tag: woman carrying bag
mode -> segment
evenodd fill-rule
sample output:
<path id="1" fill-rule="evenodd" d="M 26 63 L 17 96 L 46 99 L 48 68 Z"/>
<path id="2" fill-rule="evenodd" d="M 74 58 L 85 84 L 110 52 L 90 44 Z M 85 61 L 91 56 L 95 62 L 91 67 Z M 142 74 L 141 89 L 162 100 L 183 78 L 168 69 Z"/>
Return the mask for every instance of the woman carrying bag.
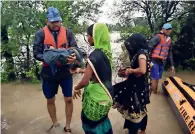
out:
<path id="1" fill-rule="evenodd" d="M 112 62 L 112 55 L 111 50 L 109 33 L 108 29 L 106 25 L 102 23 L 94 23 L 96 24 L 90 26 L 87 31 L 88 37 L 88 41 L 90 45 L 95 47 L 95 50 L 90 54 L 88 59 L 87 60 L 87 66 L 85 70 L 86 71 L 80 71 L 85 73 L 83 78 L 79 83 L 74 89 L 74 98 L 76 98 L 81 95 L 81 89 L 84 88 L 83 98 L 82 105 L 82 111 L 81 115 L 82 125 L 83 129 L 86 134 L 113 134 L 112 129 L 110 121 L 108 117 L 108 113 L 113 104 L 112 95 L 113 97 L 112 84 L 112 72 L 111 68 Z"/>
<path id="2" fill-rule="evenodd" d="M 151 90 L 150 73 L 150 61 L 148 53 L 148 48 L 146 38 L 141 34 L 133 34 L 125 41 L 125 45 L 130 57 L 131 57 L 131 62 L 129 67 L 119 70 L 118 75 L 122 77 L 128 78 L 124 81 L 120 83 L 118 83 L 113 86 L 114 90 L 114 103 L 113 107 L 117 109 L 122 115 L 125 119 L 124 128 L 129 130 L 129 134 L 137 134 L 138 130 L 141 129 L 141 133 L 144 134 L 147 124 L 147 110 L 146 105 L 150 103 L 149 97 L 150 95 Z"/>

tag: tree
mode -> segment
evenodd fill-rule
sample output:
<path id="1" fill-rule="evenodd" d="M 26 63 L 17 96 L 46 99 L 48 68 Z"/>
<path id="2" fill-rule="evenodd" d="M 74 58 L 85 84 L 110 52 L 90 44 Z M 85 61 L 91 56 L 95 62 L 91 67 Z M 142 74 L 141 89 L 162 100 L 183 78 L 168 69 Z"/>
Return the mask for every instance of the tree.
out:
<path id="1" fill-rule="evenodd" d="M 125 25 L 129 25 L 133 18 L 132 16 L 137 12 L 141 12 L 146 18 L 149 26 L 150 28 L 151 33 L 153 33 L 160 29 L 158 28 L 161 27 L 163 23 L 169 22 L 178 17 L 180 17 L 183 12 L 183 8 L 181 6 L 182 2 L 176 1 L 149 1 L 143 0 L 139 1 L 123 0 L 121 1 L 123 2 L 119 3 L 115 2 L 115 6 L 118 6 L 114 16 L 116 17 L 120 17 L 120 22 L 124 24 Z"/>
<path id="2" fill-rule="evenodd" d="M 9 40 L 7 44 L 2 44 L 2 49 L 5 50 L 8 48 L 12 51 L 12 54 L 15 58 L 15 63 L 12 62 L 12 69 L 15 65 L 15 72 L 18 73 L 25 73 L 25 71 L 29 71 L 31 67 L 32 59 L 31 53 L 30 51 L 30 47 L 32 43 L 32 34 L 42 25 L 43 25 L 37 17 L 39 17 L 41 11 L 37 10 L 38 4 L 40 5 L 43 2 L 35 1 L 28 1 L 30 2 L 24 1 L 11 1 L 13 2 L 8 1 L 4 1 L 3 5 L 3 9 L 4 11 L 3 15 L 6 16 L 7 21 L 2 23 L 4 24 L 2 25 L 7 25 L 7 31 L 9 34 Z M 10 22 L 8 26 L 7 22 Z"/>
<path id="3" fill-rule="evenodd" d="M 32 54 L 32 45 L 34 37 L 35 32 L 44 26 L 46 18 L 45 13 L 46 9 L 50 6 L 54 6 L 58 8 L 61 13 L 63 20 L 63 24 L 69 28 L 71 28 L 74 33 L 81 33 L 86 30 L 87 23 L 85 22 L 88 20 L 96 21 L 96 18 L 99 12 L 100 14 L 99 8 L 103 3 L 103 1 L 93 2 L 95 1 L 59 1 L 55 2 L 49 1 L 2 1 L 2 18 L 1 29 L 2 27 L 1 35 L 2 47 L 1 51 L 2 53 L 2 57 L 6 60 L 4 64 L 5 68 L 7 65 L 6 72 L 14 72 L 18 78 L 22 73 L 24 77 L 29 73 L 27 72 L 31 71 L 34 66 L 34 62 Z M 84 27 L 81 25 L 85 23 Z"/>
<path id="4" fill-rule="evenodd" d="M 57 1 L 59 2 L 53 1 L 47 1 L 43 3 L 43 8 L 45 11 L 48 7 L 53 6 L 59 9 L 61 16 L 63 20 L 63 24 L 69 28 L 71 28 L 72 29 L 74 33 L 79 33 L 83 32 L 83 28 L 82 24 L 84 23 L 84 24 L 89 20 L 95 22 L 96 22 L 98 18 L 98 14 L 102 13 L 101 12 L 99 9 L 104 3 L 104 1 L 102 0 L 100 1 Z"/>
<path id="5" fill-rule="evenodd" d="M 159 31 L 164 23 L 169 22 L 173 25 L 173 28 L 172 41 L 175 65 L 177 66 L 181 66 L 185 68 L 190 67 L 188 68 L 195 69 L 195 57 L 194 59 L 195 54 L 195 31 L 194 27 L 195 23 L 195 2 L 193 1 L 144 1 L 146 0 L 136 1 L 124 0 L 121 2 L 116 1 L 115 5 L 119 7 L 117 9 L 115 6 L 116 11 L 114 15 L 115 17 L 119 18 L 120 22 L 120 24 L 124 26 L 124 30 L 121 31 L 122 36 L 126 38 L 125 36 L 129 36 L 129 34 L 134 33 L 140 32 L 144 34 L 148 37 L 152 36 L 155 33 L 159 32 Z M 133 17 L 132 17 L 135 12 L 141 12 L 147 21 L 148 26 L 147 24 L 143 27 L 140 25 L 140 21 L 138 19 L 137 23 Z M 132 25 L 134 24 L 132 22 L 136 23 L 136 25 Z M 149 27 L 149 30 L 145 30 L 148 29 Z"/>
<path id="6" fill-rule="evenodd" d="M 121 37 L 124 39 L 128 38 L 131 34 L 136 33 L 140 33 L 145 35 L 148 40 L 151 35 L 149 27 L 147 26 L 143 27 L 145 26 L 136 26 L 134 27 L 129 27 L 121 31 Z"/>
<path id="7" fill-rule="evenodd" d="M 124 28 L 119 24 L 121 23 L 118 23 L 114 25 L 112 24 L 107 24 L 109 31 L 120 31 Z"/>
<path id="8" fill-rule="evenodd" d="M 135 17 L 137 18 L 133 18 L 133 23 L 134 21 L 135 26 L 143 26 L 143 27 L 147 25 L 147 20 L 143 17 Z"/>
<path id="9" fill-rule="evenodd" d="M 174 51 L 174 57 L 177 65 L 179 65 L 185 68 L 189 67 L 190 68 L 195 69 L 195 26 L 194 28 L 195 22 L 195 7 L 194 5 L 190 5 L 189 8 L 190 13 L 181 20 L 179 21 L 181 29 L 179 33 L 177 35 L 177 39 L 175 42 Z"/>

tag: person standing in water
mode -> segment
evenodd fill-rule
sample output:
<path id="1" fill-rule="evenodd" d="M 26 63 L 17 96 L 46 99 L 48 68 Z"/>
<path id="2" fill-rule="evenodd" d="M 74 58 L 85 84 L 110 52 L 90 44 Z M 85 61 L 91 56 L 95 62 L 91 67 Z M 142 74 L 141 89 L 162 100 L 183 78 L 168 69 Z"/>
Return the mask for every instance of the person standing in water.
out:
<path id="1" fill-rule="evenodd" d="M 148 119 L 146 105 L 150 103 L 149 97 L 150 97 L 151 90 L 150 71 L 150 60 L 148 52 L 148 47 L 146 39 L 144 35 L 135 33 L 137 34 L 132 35 L 125 41 L 125 45 L 131 59 L 130 62 L 130 67 L 128 67 L 124 69 L 121 69 L 124 71 L 119 71 L 119 75 L 126 77 L 128 79 L 120 83 L 118 83 L 113 86 L 114 90 L 114 104 L 113 108 L 117 108 L 117 109 L 122 115 L 124 119 L 125 117 L 124 129 L 128 129 L 129 133 L 130 134 L 137 134 L 138 130 L 141 129 L 141 134 L 144 134 L 147 124 L 147 117 Z"/>
<path id="2" fill-rule="evenodd" d="M 62 65 L 58 63 L 56 63 L 57 68 L 57 72 L 53 77 L 52 71 L 49 65 L 45 63 L 44 59 L 43 58 L 43 53 L 45 49 L 59 49 L 63 48 L 63 49 L 71 47 L 77 47 L 77 43 L 76 42 L 73 34 L 70 29 L 66 28 L 62 26 L 62 19 L 59 12 L 57 8 L 53 7 L 49 7 L 46 14 L 47 20 L 46 19 L 47 25 L 38 31 L 36 32 L 34 42 L 33 50 L 34 58 L 39 61 L 42 61 L 42 69 L 40 75 L 41 75 L 42 83 L 42 87 L 44 95 L 47 100 L 47 108 L 53 124 L 52 125 L 48 131 L 49 131 L 53 128 L 59 128 L 59 124 L 57 120 L 56 112 L 55 99 L 55 95 L 57 94 L 59 85 L 62 87 L 62 91 L 64 96 L 64 101 L 66 105 L 65 111 L 66 117 L 66 126 L 64 127 L 64 131 L 68 133 L 72 133 L 70 127 L 73 109 L 72 92 L 72 87 L 73 83 L 72 76 L 68 67 L 67 66 L 69 65 Z M 75 56 L 68 56 L 67 61 L 71 64 L 75 62 L 76 58 Z"/>
<path id="3" fill-rule="evenodd" d="M 83 78 L 74 88 L 74 98 L 76 98 L 81 95 L 81 89 L 84 88 L 82 107 L 81 117 L 82 123 L 82 127 L 85 133 L 88 134 L 111 134 L 113 133 L 112 128 L 110 121 L 108 117 L 108 113 L 111 107 L 113 102 L 112 98 L 113 94 L 112 87 L 112 56 L 110 42 L 109 32 L 107 27 L 106 24 L 102 23 L 94 23 L 96 24 L 90 26 L 87 31 L 88 37 L 88 41 L 90 45 L 95 47 L 95 50 L 90 54 L 88 59 L 87 60 L 87 66 L 84 72 L 84 70 L 80 71 L 85 73 Z"/>
<path id="4" fill-rule="evenodd" d="M 164 24 L 161 31 L 152 38 L 149 42 L 149 50 L 151 54 L 152 67 L 151 70 L 152 88 L 153 93 L 157 94 L 158 85 L 159 81 L 162 77 L 162 73 L 163 75 L 165 61 L 166 61 L 168 57 L 171 65 L 171 67 L 170 69 L 172 73 L 175 73 L 175 71 L 173 59 L 172 49 L 171 40 L 170 36 L 172 31 L 172 25 L 168 23 L 167 23 L 165 24 Z"/>

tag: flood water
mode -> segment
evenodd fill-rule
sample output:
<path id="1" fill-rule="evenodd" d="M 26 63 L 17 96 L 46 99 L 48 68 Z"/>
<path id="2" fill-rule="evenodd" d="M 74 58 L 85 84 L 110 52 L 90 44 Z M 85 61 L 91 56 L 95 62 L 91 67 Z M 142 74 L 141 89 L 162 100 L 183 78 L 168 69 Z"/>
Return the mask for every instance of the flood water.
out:
<path id="1" fill-rule="evenodd" d="M 1 112 L 3 118 L 2 123 L 3 124 L 2 129 L 2 134 L 47 134 L 46 130 L 50 127 L 51 123 L 50 119 L 48 115 L 46 105 L 46 101 L 41 90 L 41 84 L 29 84 L 25 83 L 21 84 L 15 83 L 9 83 L 7 84 L 2 84 L 1 88 L 2 102 L 2 114 Z M 156 95 L 152 94 L 151 99 L 151 104 L 148 105 L 148 115 L 149 119 L 147 129 L 147 134 L 183 134 L 182 130 L 178 123 L 177 119 L 170 106 L 165 96 L 161 94 L 162 95 Z M 71 127 L 72 127 L 73 134 L 83 134 L 80 118 L 81 106 L 81 99 L 77 99 L 79 100 L 74 100 L 74 109 L 72 123 Z M 51 131 L 50 134 L 61 134 L 65 133 L 62 130 L 65 124 L 64 103 L 63 97 L 60 89 L 56 99 L 57 115 L 59 121 L 62 126 L 61 132 Z M 109 114 L 113 127 L 115 134 L 123 133 L 123 123 L 124 119 L 121 116 L 116 110 L 112 109 Z M 195 84 L 195 80 L 194 78 L 195 72 L 179 72 L 175 75 L 183 79 L 184 81 Z M 79 76 L 74 77 L 74 83 L 77 83 L 81 76 L 82 75 L 77 75 Z"/>

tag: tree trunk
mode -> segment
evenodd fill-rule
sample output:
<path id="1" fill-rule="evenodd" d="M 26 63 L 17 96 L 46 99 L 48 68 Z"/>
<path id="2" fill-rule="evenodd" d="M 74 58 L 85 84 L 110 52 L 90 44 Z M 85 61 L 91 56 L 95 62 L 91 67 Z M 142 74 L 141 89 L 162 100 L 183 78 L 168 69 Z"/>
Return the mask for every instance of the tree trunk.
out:
<path id="1" fill-rule="evenodd" d="M 28 43 L 26 46 L 27 57 L 26 66 L 26 70 L 29 71 L 30 67 L 30 51 Z"/>
<path id="2" fill-rule="evenodd" d="M 151 33 L 153 34 L 154 33 L 154 29 L 151 21 L 151 18 L 147 17 L 149 26 L 150 28 Z"/>
<path id="3" fill-rule="evenodd" d="M 151 17 L 153 16 L 151 16 L 152 14 L 152 10 L 150 8 L 149 3 L 145 2 L 147 3 L 144 3 L 146 7 L 145 8 L 146 13 L 149 26 L 152 34 L 153 34 L 154 30 L 154 26 L 153 28 Z"/>

